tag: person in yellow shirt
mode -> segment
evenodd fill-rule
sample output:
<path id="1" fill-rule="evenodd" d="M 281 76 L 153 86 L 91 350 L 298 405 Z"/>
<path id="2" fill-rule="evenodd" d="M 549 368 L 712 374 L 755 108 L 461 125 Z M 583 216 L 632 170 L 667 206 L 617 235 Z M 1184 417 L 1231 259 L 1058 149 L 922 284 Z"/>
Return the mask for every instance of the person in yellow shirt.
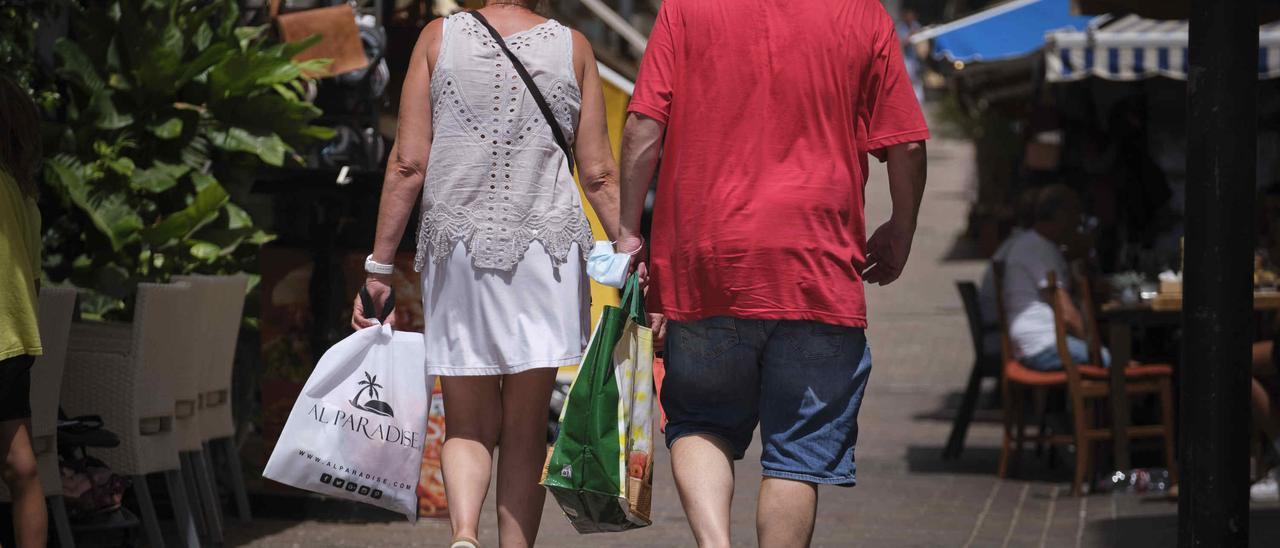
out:
<path id="1" fill-rule="evenodd" d="M 46 544 L 47 524 L 45 504 L 30 436 L 30 369 L 36 357 L 42 354 L 36 315 L 36 294 L 40 271 L 40 219 L 36 204 L 35 174 L 40 163 L 39 117 L 35 106 L 23 88 L 0 75 L 0 455 L 5 458 L 0 472 L 12 495 L 16 543 L 19 548 L 40 547 Z"/>

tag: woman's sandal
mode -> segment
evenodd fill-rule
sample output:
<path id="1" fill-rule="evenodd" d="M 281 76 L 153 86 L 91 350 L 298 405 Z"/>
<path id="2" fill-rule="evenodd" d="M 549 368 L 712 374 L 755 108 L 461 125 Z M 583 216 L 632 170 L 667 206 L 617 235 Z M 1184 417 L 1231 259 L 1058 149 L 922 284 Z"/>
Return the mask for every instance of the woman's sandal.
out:
<path id="1" fill-rule="evenodd" d="M 480 548 L 480 544 L 477 540 L 464 537 L 459 537 L 454 539 L 450 545 L 450 548 Z"/>

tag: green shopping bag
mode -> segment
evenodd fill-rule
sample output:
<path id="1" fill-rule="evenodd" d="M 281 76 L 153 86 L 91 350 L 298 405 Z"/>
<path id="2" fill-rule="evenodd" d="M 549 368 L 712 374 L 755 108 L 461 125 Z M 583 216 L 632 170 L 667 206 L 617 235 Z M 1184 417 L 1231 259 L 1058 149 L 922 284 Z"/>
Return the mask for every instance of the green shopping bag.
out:
<path id="1" fill-rule="evenodd" d="M 650 513 L 652 492 L 654 387 L 652 374 L 653 344 L 637 276 L 633 273 L 627 280 L 619 307 L 605 306 L 561 413 L 559 436 L 549 454 L 541 483 L 552 493 L 578 533 L 615 532 L 651 525 Z"/>

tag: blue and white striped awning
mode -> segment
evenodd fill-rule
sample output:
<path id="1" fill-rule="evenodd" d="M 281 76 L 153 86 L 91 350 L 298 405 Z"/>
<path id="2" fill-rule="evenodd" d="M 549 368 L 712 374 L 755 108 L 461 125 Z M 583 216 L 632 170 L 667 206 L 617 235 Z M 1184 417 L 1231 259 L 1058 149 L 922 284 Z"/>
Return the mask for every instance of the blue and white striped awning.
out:
<path id="1" fill-rule="evenodd" d="M 1165 21 L 1146 19 L 1131 14 L 1118 19 L 1080 31 L 1060 31 L 1048 33 L 1046 50 L 1046 79 L 1051 82 L 1077 81 L 1091 76 L 1116 81 L 1132 81 L 1157 76 L 1185 80 L 1187 72 L 1188 21 Z M 1280 78 L 1280 23 L 1272 23 L 1260 27 L 1258 74 L 1260 79 Z"/>

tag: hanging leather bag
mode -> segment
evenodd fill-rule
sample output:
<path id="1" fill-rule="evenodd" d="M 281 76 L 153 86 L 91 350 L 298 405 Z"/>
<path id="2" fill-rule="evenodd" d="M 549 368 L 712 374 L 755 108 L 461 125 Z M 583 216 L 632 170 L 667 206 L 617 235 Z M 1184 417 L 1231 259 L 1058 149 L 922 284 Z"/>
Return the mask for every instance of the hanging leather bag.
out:
<path id="1" fill-rule="evenodd" d="M 368 64 L 352 6 L 346 3 L 320 8 L 284 13 L 279 13 L 283 0 L 270 0 L 270 15 L 275 21 L 282 40 L 291 43 L 300 41 L 315 35 L 322 37 L 320 42 L 296 55 L 294 59 L 300 61 L 315 59 L 332 59 L 332 63 L 324 73 L 309 75 L 316 77 L 334 76 L 366 68 Z"/>

